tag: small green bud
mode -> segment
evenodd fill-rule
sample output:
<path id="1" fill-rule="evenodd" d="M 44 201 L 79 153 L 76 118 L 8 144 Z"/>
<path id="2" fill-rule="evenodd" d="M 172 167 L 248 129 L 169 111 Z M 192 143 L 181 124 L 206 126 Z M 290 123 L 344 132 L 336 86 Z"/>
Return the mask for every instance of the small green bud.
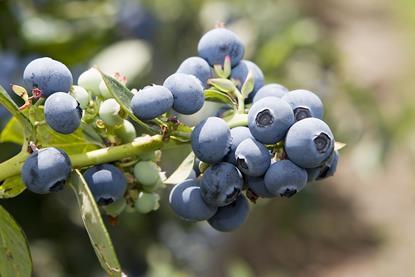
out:
<path id="1" fill-rule="evenodd" d="M 158 168 L 157 164 L 151 161 L 141 161 L 136 164 L 134 168 L 134 175 L 137 181 L 142 185 L 144 190 L 148 191 L 152 191 L 160 184 L 161 180 L 159 166 Z"/>
<path id="2" fill-rule="evenodd" d="M 143 213 L 148 213 L 152 211 L 156 210 L 159 208 L 159 204 L 160 196 L 156 193 L 152 193 L 140 192 L 138 197 L 135 203 L 135 207 L 138 212 Z"/>

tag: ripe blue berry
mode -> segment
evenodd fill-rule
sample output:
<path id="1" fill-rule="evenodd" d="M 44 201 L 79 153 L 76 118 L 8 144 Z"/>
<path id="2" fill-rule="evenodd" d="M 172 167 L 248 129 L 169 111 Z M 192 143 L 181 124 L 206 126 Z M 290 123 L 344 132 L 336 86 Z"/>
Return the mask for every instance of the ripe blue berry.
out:
<path id="1" fill-rule="evenodd" d="M 193 180 L 187 180 L 183 182 L 178 184 L 171 190 L 169 198 L 169 202 L 170 206 L 175 213 L 181 217 L 187 220 L 192 221 L 197 221 L 206 220 L 212 217 L 216 212 L 218 208 L 207 205 L 201 197 L 200 188 L 197 180 L 191 179 Z"/>
<path id="2" fill-rule="evenodd" d="M 131 108 L 133 112 L 139 119 L 144 120 L 150 120 L 155 118 L 163 114 L 171 109 L 173 105 L 173 96 L 170 90 L 163 86 L 157 85 L 148 86 L 139 91 L 134 96 L 131 101 Z"/>
<path id="3" fill-rule="evenodd" d="M 263 98 L 270 96 L 281 98 L 286 94 L 289 92 L 288 89 L 283 86 L 279 84 L 267 84 L 259 89 L 253 97 L 253 101 L 254 103 Z"/>
<path id="4" fill-rule="evenodd" d="M 238 64 L 242 58 L 244 54 L 244 46 L 239 38 L 236 34 L 229 30 L 224 28 L 217 28 L 207 32 L 207 33 L 203 35 L 199 42 L 198 46 L 198 50 L 199 56 L 203 58 L 208 61 L 211 66 L 218 64 L 223 65 L 226 56 L 230 56 L 232 67 Z"/>
<path id="5" fill-rule="evenodd" d="M 120 200 L 123 196 L 126 190 L 127 186 L 127 181 L 123 173 L 119 169 L 114 166 L 110 164 L 103 164 L 92 167 L 85 171 L 84 175 L 83 175 L 96 201 L 100 205 L 107 205 L 113 202 Z"/>
<path id="6" fill-rule="evenodd" d="M 246 182 L 249 189 L 259 197 L 266 198 L 270 198 L 275 197 L 275 195 L 268 191 L 268 190 L 265 185 L 264 176 L 257 177 L 247 176 L 246 177 Z"/>
<path id="7" fill-rule="evenodd" d="M 281 98 L 288 103 L 289 103 L 293 110 L 296 120 L 297 121 L 301 120 L 305 118 L 313 117 L 321 119 L 323 118 L 324 109 L 323 104 L 318 96 L 311 91 L 305 90 L 299 89 L 301 90 L 295 90 L 288 93 Z"/>
<path id="8" fill-rule="evenodd" d="M 327 161 L 321 166 L 317 168 L 315 168 L 307 169 L 308 177 L 308 182 L 316 181 L 321 180 L 334 175 L 336 171 L 339 157 L 338 151 L 334 151 L 333 153 Z"/>
<path id="9" fill-rule="evenodd" d="M 227 232 L 232 231 L 236 229 L 242 225 L 246 220 L 248 216 L 249 212 L 249 204 L 246 198 L 242 194 L 232 203 L 224 207 L 218 208 L 218 210 L 214 216 L 208 220 L 208 223 L 215 229 L 222 232 Z"/>
<path id="10" fill-rule="evenodd" d="M 253 96 L 264 84 L 264 76 L 262 70 L 254 63 L 250 61 L 246 60 L 242 60 L 239 64 L 232 69 L 231 74 L 231 79 L 235 80 L 237 85 L 237 89 L 241 89 L 247 77 L 249 71 L 251 71 L 254 81 L 254 87 L 252 91 L 249 95 L 250 100 Z"/>
<path id="11" fill-rule="evenodd" d="M 334 147 L 334 137 L 328 125 L 320 119 L 314 118 L 306 118 L 295 123 L 288 132 L 285 141 L 285 150 L 290 160 L 296 164 L 304 168 L 313 168 L 321 166 L 330 156 L 332 154 Z"/>
<path id="12" fill-rule="evenodd" d="M 241 142 L 237 148 L 235 152 L 236 165 L 241 172 L 247 175 L 252 176 L 261 176 L 265 174 L 270 165 L 271 161 L 271 156 L 269 151 L 264 145 L 253 139 L 249 138 Z"/>
<path id="13" fill-rule="evenodd" d="M 65 65 L 58 61 L 52 59 L 48 57 L 40 58 L 34 60 L 27 65 L 24 71 L 23 77 L 25 82 L 30 88 L 38 88 L 41 90 L 44 97 L 48 97 L 52 94 L 58 92 L 69 92 L 73 82 L 73 78 L 71 73 Z"/>
<path id="14" fill-rule="evenodd" d="M 272 164 L 265 174 L 264 180 L 266 188 L 271 194 L 278 195 L 286 197 L 290 197 L 304 188 L 307 182 L 307 173 L 305 169 L 299 167 L 289 160 L 281 160 Z"/>
<path id="15" fill-rule="evenodd" d="M 29 190 L 36 193 L 41 194 L 58 191 L 62 189 L 71 170 L 71 162 L 67 154 L 63 151 L 52 147 L 48 147 L 34 152 L 28 157 L 23 166 L 22 173 L 22 177 L 23 181 Z"/>
<path id="16" fill-rule="evenodd" d="M 121 107 L 115 99 L 111 98 L 110 98 L 101 103 L 99 109 L 99 115 L 102 120 L 106 125 L 111 126 L 117 126 L 123 124 L 123 119 L 120 115 Z"/>
<path id="17" fill-rule="evenodd" d="M 237 198 L 241 191 L 243 186 L 243 179 L 241 174 L 237 168 L 233 165 L 229 163 L 222 162 L 213 165 L 205 171 L 201 181 L 201 193 L 203 198 L 209 205 L 218 207 L 225 206 L 233 202 Z"/>
<path id="18" fill-rule="evenodd" d="M 192 114 L 200 110 L 204 103 L 204 95 L 202 83 L 199 79 L 192 75 L 181 73 L 175 73 L 166 79 L 163 85 L 170 90 L 172 94 L 174 99 L 173 108 L 176 112 L 184 114 Z"/>
<path id="19" fill-rule="evenodd" d="M 44 111 L 45 119 L 48 125 L 54 130 L 59 133 L 65 134 L 69 134 L 74 132 L 80 125 L 82 116 L 82 110 L 79 105 L 75 98 L 68 94 L 63 92 L 58 92 L 53 94 L 47 98 L 44 107 Z"/>
<path id="20" fill-rule="evenodd" d="M 294 115 L 290 106 L 284 101 L 275 97 L 266 97 L 259 100 L 253 104 L 248 114 L 248 126 L 255 139 L 265 144 L 273 144 L 283 139 L 285 136 L 288 130 L 294 122 Z"/>
<path id="21" fill-rule="evenodd" d="M 208 79 L 212 78 L 212 71 L 210 66 L 207 62 L 207 61 L 199 57 L 190 57 L 183 61 L 180 65 L 177 71 L 179 73 L 183 73 L 192 75 L 198 78 L 201 82 L 204 87 L 206 87 Z"/>
<path id="22" fill-rule="evenodd" d="M 79 76 L 78 81 L 78 85 L 84 88 L 94 96 L 99 96 L 100 94 L 100 84 L 102 80 L 102 76 L 98 70 L 94 68 L 90 68 L 90 69 L 84 72 Z"/>
<path id="23" fill-rule="evenodd" d="M 231 139 L 232 139 L 229 153 L 225 156 L 225 161 L 233 164 L 236 165 L 235 153 L 236 149 L 240 143 L 246 139 L 251 138 L 253 139 L 253 137 L 249 130 L 249 128 L 240 126 L 238 127 L 232 128 L 230 131 L 231 135 Z"/>
<path id="24" fill-rule="evenodd" d="M 220 162 L 230 150 L 231 138 L 230 131 L 226 123 L 223 119 L 216 117 L 210 117 L 197 125 L 192 132 L 191 142 L 193 151 L 198 159 L 207 163 L 213 163 Z"/>

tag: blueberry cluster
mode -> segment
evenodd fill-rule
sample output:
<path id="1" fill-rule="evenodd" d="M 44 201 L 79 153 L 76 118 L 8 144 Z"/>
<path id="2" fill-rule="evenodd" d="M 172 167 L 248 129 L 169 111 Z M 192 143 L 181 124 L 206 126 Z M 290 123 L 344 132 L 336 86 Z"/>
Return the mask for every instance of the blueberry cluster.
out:
<path id="1" fill-rule="evenodd" d="M 243 60 L 244 47 L 239 38 L 232 32 L 222 27 L 210 31 L 201 38 L 198 47 L 199 57 L 193 57 L 186 60 L 179 66 L 179 71 L 195 75 L 207 89 L 212 68 L 217 65 L 225 67 L 227 62 L 231 64 L 231 71 L 228 77 L 238 90 L 243 90 L 246 83 L 251 79 L 251 91 L 244 102 L 249 103 L 247 125 L 230 128 L 228 122 L 219 117 L 209 117 L 200 122 L 192 131 L 191 140 L 192 148 L 196 158 L 196 171 L 203 172 L 196 178 L 190 178 L 178 184 L 171 190 L 169 200 L 172 210 L 183 219 L 191 221 L 207 221 L 212 227 L 220 231 L 232 231 L 245 222 L 249 212 L 247 197 L 254 202 L 258 197 L 269 198 L 278 196 L 290 197 L 303 189 L 307 183 L 334 175 L 338 160 L 338 153 L 334 150 L 335 143 L 334 136 L 328 125 L 323 120 L 323 104 L 317 95 L 307 90 L 290 90 L 279 84 L 264 84 L 264 77 L 260 68 L 251 61 Z"/>

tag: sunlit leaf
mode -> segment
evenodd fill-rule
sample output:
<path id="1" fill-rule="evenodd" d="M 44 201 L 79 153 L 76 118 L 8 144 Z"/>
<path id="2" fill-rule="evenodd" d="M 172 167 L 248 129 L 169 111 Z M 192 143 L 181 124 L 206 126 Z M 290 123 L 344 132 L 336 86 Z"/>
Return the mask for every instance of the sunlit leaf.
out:
<path id="1" fill-rule="evenodd" d="M 164 182 L 164 183 L 168 184 L 172 184 L 174 185 L 183 181 L 189 176 L 193 168 L 194 161 L 195 157 L 193 152 L 191 152 L 182 162 L 179 166 Z"/>
<path id="2" fill-rule="evenodd" d="M 205 100 L 210 101 L 224 103 L 229 104 L 233 106 L 236 106 L 236 102 L 227 94 L 219 91 L 215 89 L 208 89 L 204 91 L 205 99 Z"/>
<path id="3" fill-rule="evenodd" d="M 26 188 L 25 184 L 24 184 L 20 175 L 15 176 L 5 180 L 0 186 L 0 199 L 5 198 L 12 198 L 17 196 L 23 192 Z"/>
<path id="4" fill-rule="evenodd" d="M 122 276 L 122 270 L 107 230 L 103 222 L 100 212 L 92 195 L 81 173 L 76 169 L 71 175 L 68 183 L 73 188 L 78 202 L 83 222 L 90 239 L 92 245 L 103 269 L 106 271 L 109 276 Z"/>
<path id="5" fill-rule="evenodd" d="M 9 213 L 0 205 L 0 276 L 11 276 L 28 277 L 32 276 L 32 264 L 31 257 L 27 240 L 22 230 Z"/>
<path id="6" fill-rule="evenodd" d="M 24 131 L 21 124 L 19 122 L 16 117 L 12 117 L 7 124 L 3 130 L 0 135 L 0 142 L 12 142 L 18 144 L 22 144 L 24 140 Z"/>
<path id="7" fill-rule="evenodd" d="M 345 147 L 346 145 L 345 143 L 339 142 L 336 141 L 335 143 L 335 147 L 334 147 L 336 151 L 338 151 Z"/>

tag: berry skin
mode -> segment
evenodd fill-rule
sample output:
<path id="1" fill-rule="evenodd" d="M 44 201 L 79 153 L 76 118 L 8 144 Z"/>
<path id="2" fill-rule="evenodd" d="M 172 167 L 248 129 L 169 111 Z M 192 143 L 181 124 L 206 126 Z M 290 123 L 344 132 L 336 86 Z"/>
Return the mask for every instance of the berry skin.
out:
<path id="1" fill-rule="evenodd" d="M 299 167 L 289 160 L 281 160 L 272 164 L 265 174 L 264 181 L 266 189 L 272 194 L 281 196 L 286 197 L 290 197 L 304 188 L 307 182 L 307 173 L 305 169 Z"/>
<path id="2" fill-rule="evenodd" d="M 139 91 L 137 94 L 135 94 L 131 101 L 131 108 L 133 112 L 139 119 L 144 120 L 150 120 L 155 118 L 163 114 L 171 109 L 173 105 L 173 96 L 169 89 L 163 86 L 157 85 L 148 86 Z"/>
<path id="3" fill-rule="evenodd" d="M 62 189 L 68 176 L 71 171 L 71 162 L 67 154 L 63 151 L 53 147 L 48 147 L 34 152 L 28 157 L 23 166 L 22 173 L 22 177 L 23 181 L 29 190 L 35 193 L 44 194 L 58 191 Z"/>
<path id="4" fill-rule="evenodd" d="M 172 210 L 183 219 L 191 221 L 199 221 L 206 220 L 210 218 L 216 213 L 217 209 L 216 207 L 212 207 L 206 204 L 201 196 L 200 188 L 197 180 L 192 179 L 190 180 L 186 180 L 181 183 L 177 184 L 171 191 L 169 197 L 169 203 Z"/>
<path id="5" fill-rule="evenodd" d="M 244 54 L 244 46 L 239 37 L 233 32 L 227 29 L 223 28 L 217 28 L 209 31 L 203 35 L 198 44 L 198 52 L 199 56 L 208 61 L 211 66 L 218 64 L 223 65 L 226 56 L 230 56 L 231 60 L 231 65 L 235 66 L 239 63 L 242 58 Z"/>
<path id="6" fill-rule="evenodd" d="M 23 78 L 26 84 L 31 89 L 38 88 L 41 90 L 44 97 L 48 97 L 54 93 L 59 92 L 69 92 L 70 89 L 73 83 L 73 78 L 71 73 L 65 65 L 58 61 L 52 59 L 48 57 L 40 58 L 34 60 L 27 65 L 24 71 Z"/>
<path id="7" fill-rule="evenodd" d="M 90 96 L 86 90 L 82 87 L 73 85 L 75 86 L 71 87 L 73 88 L 72 95 L 78 102 L 79 103 L 81 108 L 85 110 L 88 106 L 90 101 Z"/>
<path id="8" fill-rule="evenodd" d="M 338 151 L 334 151 L 331 157 L 321 166 L 317 168 L 307 169 L 308 178 L 308 182 L 316 181 L 324 179 L 330 177 L 334 175 L 336 171 L 339 157 Z"/>
<path id="9" fill-rule="evenodd" d="M 221 161 L 225 156 L 229 152 L 231 143 L 231 136 L 230 131 L 226 123 L 223 119 L 216 117 L 210 117 L 197 125 L 192 132 L 191 142 L 193 151 L 198 159 L 204 162 L 212 164 Z"/>
<path id="10" fill-rule="evenodd" d="M 146 191 L 151 191 L 155 189 L 156 187 L 161 181 L 159 168 L 156 163 L 155 163 L 151 161 L 139 161 L 134 167 L 134 174 L 135 178 L 143 187 Z"/>
<path id="11" fill-rule="evenodd" d="M 241 191 L 243 186 L 243 179 L 241 174 L 237 168 L 233 165 L 229 163 L 222 162 L 213 165 L 205 171 L 201 181 L 201 193 L 203 198 L 208 205 L 219 207 L 225 206 L 233 202 L 237 198 Z"/>
<path id="12" fill-rule="evenodd" d="M 227 232 L 232 231 L 236 229 L 242 225 L 246 220 L 248 216 L 249 212 L 249 204 L 246 198 L 241 194 L 236 200 L 236 201 L 227 206 L 219 208 L 217 212 L 213 217 L 208 220 L 208 223 L 215 229 L 222 232 Z"/>
<path id="13" fill-rule="evenodd" d="M 119 169 L 114 166 L 110 164 L 103 164 L 92 167 L 85 171 L 83 175 L 96 201 L 100 205 L 107 205 L 119 200 L 123 197 L 127 187 L 127 181 L 123 173 Z"/>
<path id="14" fill-rule="evenodd" d="M 299 89 L 301 90 L 294 90 L 286 94 L 282 98 L 283 100 L 290 104 L 293 110 L 296 120 L 297 121 L 301 120 L 305 118 L 313 117 L 321 119 L 323 118 L 324 109 L 323 104 L 318 96 L 311 91 L 305 90 Z"/>
<path id="15" fill-rule="evenodd" d="M 294 122 L 294 115 L 290 106 L 284 101 L 275 97 L 266 97 L 260 100 L 259 100 L 253 104 L 248 114 L 248 126 L 255 139 L 265 144 L 273 144 L 283 139 L 285 136 L 288 130 Z"/>
<path id="16" fill-rule="evenodd" d="M 290 160 L 299 166 L 306 168 L 315 168 L 320 166 L 329 158 L 333 151 L 335 142 L 334 137 L 328 125 L 320 119 L 314 118 L 306 118 L 295 123 L 288 132 L 285 141 L 285 150 Z"/>
<path id="17" fill-rule="evenodd" d="M 99 89 L 101 96 L 105 98 L 106 99 L 112 98 L 113 97 L 109 91 L 109 90 L 104 81 L 105 80 L 101 80 L 100 84 L 99 85 Z"/>
<path id="18" fill-rule="evenodd" d="M 271 163 L 271 157 L 270 153 L 266 147 L 262 144 L 255 140 L 249 138 L 241 142 L 237 148 L 235 152 L 236 165 L 241 172 L 247 175 L 252 176 L 261 176 L 265 174 Z"/>
<path id="19" fill-rule="evenodd" d="M 102 120 L 106 125 L 111 126 L 115 126 L 123 124 L 123 119 L 119 114 L 121 110 L 121 107 L 115 99 L 111 98 L 106 100 L 100 104 L 99 111 L 99 115 Z"/>
<path id="20" fill-rule="evenodd" d="M 249 189 L 259 197 L 266 198 L 270 198 L 275 197 L 275 195 L 268 191 L 268 190 L 265 185 L 264 178 L 264 176 L 258 177 L 246 176 L 246 182 Z"/>
<path id="21" fill-rule="evenodd" d="M 236 149 L 240 143 L 246 139 L 251 138 L 253 139 L 253 137 L 249 130 L 249 128 L 240 126 L 238 127 L 232 128 L 230 131 L 232 140 L 229 153 L 225 156 L 225 161 L 233 164 L 236 165 L 235 153 Z"/>
<path id="22" fill-rule="evenodd" d="M 195 113 L 201 109 L 204 103 L 204 96 L 203 87 L 201 81 L 193 75 L 181 73 L 175 73 L 166 79 L 163 85 L 170 90 L 172 94 L 174 99 L 173 108 L 176 112 L 184 114 L 191 114 Z"/>
<path id="23" fill-rule="evenodd" d="M 124 119 L 123 122 L 123 123 L 120 127 L 115 129 L 115 132 L 117 136 L 121 139 L 122 143 L 129 143 L 133 141 L 137 136 L 137 134 L 134 125 L 129 121 Z"/>
<path id="24" fill-rule="evenodd" d="M 231 74 L 231 79 L 235 80 L 237 84 L 237 89 L 241 89 L 247 77 L 249 71 L 251 71 L 254 81 L 254 87 L 248 98 L 252 99 L 253 95 L 264 85 L 264 76 L 262 70 L 254 63 L 250 61 L 246 60 L 242 60 L 239 64 L 232 69 Z"/>
<path id="25" fill-rule="evenodd" d="M 102 76 L 98 70 L 94 68 L 90 68 L 90 69 L 84 72 L 79 76 L 78 81 L 78 85 L 83 87 L 84 88 L 94 96 L 99 96 L 100 94 L 100 84 L 102 80 Z"/>
<path id="26" fill-rule="evenodd" d="M 145 214 L 158 209 L 159 208 L 159 204 L 160 196 L 156 193 L 152 193 L 140 192 L 137 199 L 135 203 L 135 209 L 139 212 Z"/>
<path id="27" fill-rule="evenodd" d="M 63 134 L 68 134 L 72 133 L 80 126 L 82 115 L 82 110 L 79 105 L 75 98 L 68 94 L 63 92 L 57 92 L 48 97 L 45 102 L 44 109 L 45 120 L 50 127 L 57 132 Z"/>
<path id="28" fill-rule="evenodd" d="M 207 62 L 207 61 L 199 57 L 190 57 L 183 61 L 180 65 L 177 71 L 179 73 L 183 73 L 192 75 L 198 78 L 201 82 L 204 87 L 206 87 L 208 79 L 212 78 L 212 71 L 210 66 Z"/>
<path id="29" fill-rule="evenodd" d="M 269 96 L 281 98 L 286 94 L 290 91 L 289 90 L 283 86 L 279 84 L 267 84 L 259 89 L 255 95 L 253 97 L 253 101 L 254 103 L 260 100 L 261 99 Z"/>

